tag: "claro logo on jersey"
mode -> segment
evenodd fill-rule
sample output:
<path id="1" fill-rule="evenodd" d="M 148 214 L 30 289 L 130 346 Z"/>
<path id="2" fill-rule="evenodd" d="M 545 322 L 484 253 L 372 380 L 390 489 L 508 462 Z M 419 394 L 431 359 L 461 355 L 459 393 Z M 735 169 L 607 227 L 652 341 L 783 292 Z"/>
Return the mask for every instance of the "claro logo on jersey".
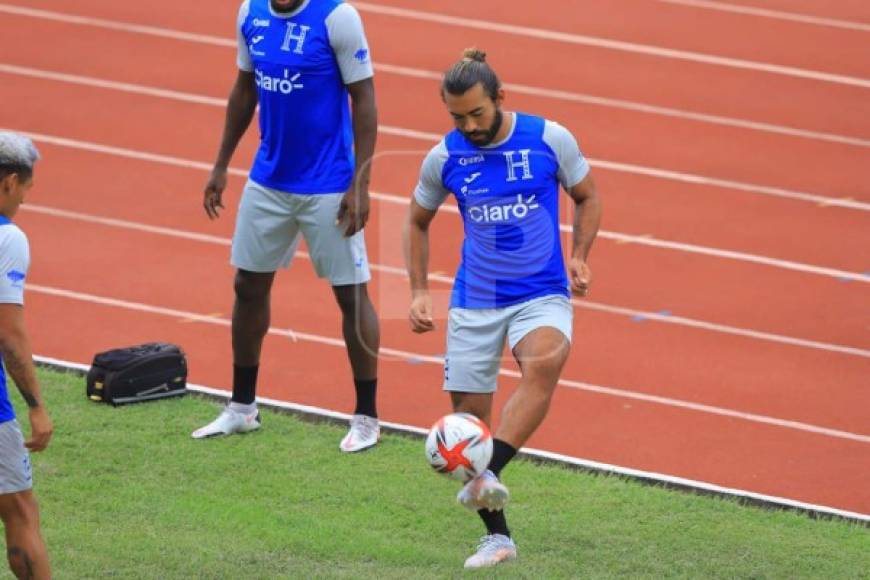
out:
<path id="1" fill-rule="evenodd" d="M 499 223 L 511 221 L 513 219 L 524 219 L 531 211 L 540 208 L 539 204 L 536 200 L 535 194 L 530 194 L 526 196 L 518 194 L 515 202 L 507 203 L 489 203 L 478 206 L 473 206 L 468 209 L 468 215 L 473 222 L 482 223 Z"/>
<path id="2" fill-rule="evenodd" d="M 289 71 L 285 68 L 283 78 L 265 75 L 261 70 L 255 70 L 255 81 L 257 86 L 263 90 L 273 92 L 278 92 L 284 94 L 290 94 L 295 90 L 305 88 L 301 82 L 297 82 L 302 73 L 297 73 L 291 76 Z"/>

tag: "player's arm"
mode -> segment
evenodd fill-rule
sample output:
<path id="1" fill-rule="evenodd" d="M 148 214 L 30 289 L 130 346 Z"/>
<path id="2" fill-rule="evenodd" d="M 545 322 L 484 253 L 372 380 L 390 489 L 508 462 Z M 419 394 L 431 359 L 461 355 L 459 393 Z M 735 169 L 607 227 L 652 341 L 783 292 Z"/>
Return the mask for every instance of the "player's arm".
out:
<path id="1" fill-rule="evenodd" d="M 230 94 L 226 111 L 224 127 L 218 154 L 204 192 L 204 208 L 210 219 L 218 218 L 218 208 L 223 208 L 222 201 L 222 194 L 226 186 L 228 167 L 233 154 L 245 132 L 250 124 L 257 106 L 257 95 L 253 72 L 239 69 L 236 80 Z"/>
<path id="2" fill-rule="evenodd" d="M 333 50 L 344 83 L 350 95 L 355 158 L 354 178 L 341 203 L 337 219 L 342 225 L 346 236 L 350 236 L 363 228 L 369 217 L 369 182 L 377 135 L 377 113 L 371 56 L 362 21 L 356 8 L 347 3 L 342 3 L 327 17 L 326 22 L 330 45 Z"/>
<path id="3" fill-rule="evenodd" d="M 591 271 L 587 264 L 587 259 L 600 225 L 601 215 L 601 204 L 591 172 L 587 174 L 581 181 L 570 188 L 568 192 L 575 205 L 573 225 L 573 240 L 571 256 L 568 267 L 572 292 L 584 297 L 588 292 L 591 281 Z"/>
<path id="4" fill-rule="evenodd" d="M 419 333 L 430 331 L 435 328 L 432 316 L 432 303 L 428 285 L 429 241 L 429 227 L 437 211 L 424 208 L 416 200 L 412 199 L 403 238 L 405 259 L 411 288 L 412 300 L 409 315 L 412 331 Z"/>
<path id="5" fill-rule="evenodd" d="M 242 28 L 249 12 L 249 2 L 243 2 L 239 10 L 236 23 L 237 52 L 236 63 L 238 67 L 237 77 L 229 95 L 220 147 L 214 166 L 204 191 L 204 208 L 210 219 L 216 219 L 219 215 L 218 208 L 222 208 L 222 194 L 227 184 L 227 172 L 230 161 L 242 137 L 249 126 L 255 112 L 258 100 L 254 75 L 254 66 Z"/>
<path id="6" fill-rule="evenodd" d="M 362 229 L 368 220 L 370 209 L 369 188 L 371 169 L 377 137 L 378 120 L 373 79 L 371 77 L 353 83 L 347 86 L 351 101 L 352 122 L 354 138 L 355 168 L 352 185 L 341 205 L 338 220 L 345 222 L 345 235 L 350 236 Z"/>
<path id="7" fill-rule="evenodd" d="M 7 372 L 15 383 L 29 409 L 29 417 L 31 428 L 31 438 L 24 444 L 33 451 L 42 451 L 48 444 L 53 431 L 52 423 L 47 413 L 36 376 L 29 339 L 25 329 L 22 304 L 0 303 L 0 347 Z"/>

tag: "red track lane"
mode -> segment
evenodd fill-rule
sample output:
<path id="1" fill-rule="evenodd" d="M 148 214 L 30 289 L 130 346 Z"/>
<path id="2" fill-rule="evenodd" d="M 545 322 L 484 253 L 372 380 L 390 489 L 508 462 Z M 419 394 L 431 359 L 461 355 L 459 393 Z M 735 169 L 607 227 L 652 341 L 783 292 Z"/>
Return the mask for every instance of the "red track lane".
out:
<path id="1" fill-rule="evenodd" d="M 447 15 L 479 21 L 500 23 L 572 34 L 577 34 L 705 54 L 862 77 L 870 76 L 870 61 L 861 54 L 867 49 L 867 36 L 865 32 L 841 29 L 661 3 L 649 0 L 624 0 L 615 4 L 612 0 L 587 0 L 572 7 L 553 0 L 543 3 L 517 2 L 507 6 L 500 0 L 483 0 L 472 3 L 446 2 L 439 0 L 378 0 L 366 3 Z M 366 21 L 373 12 L 362 8 L 362 16 Z"/>
<path id="2" fill-rule="evenodd" d="M 857 169 L 870 161 L 870 150 L 861 147 L 706 124 L 685 120 L 509 93 L 509 107 L 542 114 L 560 121 L 579 136 L 587 156 L 764 185 L 778 186 L 833 197 L 850 197 L 870 200 L 870 195 Z M 23 36 L 17 44 L 28 48 L 17 51 L 14 62 L 40 69 L 63 70 L 87 76 L 142 84 L 224 99 L 232 72 L 231 50 L 210 46 L 206 55 L 196 55 L 194 60 L 180 59 L 166 65 L 146 67 L 154 78 L 141 78 L 137 70 L 125 66 L 131 56 L 120 51 L 104 52 L 93 58 L 93 43 L 73 39 L 65 43 L 62 51 L 68 60 L 56 63 L 56 47 L 32 46 Z M 437 133 L 447 130 L 447 117 L 438 105 L 437 82 L 382 73 L 377 79 L 383 123 Z M 43 94 L 46 100 L 54 99 L 57 92 L 72 92 L 75 88 L 65 83 L 3 75 L 25 92 Z M 179 43 L 143 36 L 142 43 L 160 53 Z M 92 36 L 100 40 L 100 44 L 115 44 L 123 34 L 95 29 Z M 189 75 L 192 66 L 216 70 L 215 75 Z M 134 122 L 122 108 L 113 124 Z M 167 100 L 164 107 L 184 111 L 182 103 Z M 105 89 L 93 89 L 108 99 L 122 98 Z M 435 107 L 408 107 L 408 102 L 419 103 L 432 102 Z M 60 24 L 50 23 L 46 28 L 60 28 Z M 84 106 L 100 107 L 98 100 Z M 801 163 L 801 159 L 814 159 L 812 164 Z M 195 64 L 200 57 L 209 64 Z M 86 111 L 81 118 L 91 118 Z M 46 30 L 47 35 L 59 34 Z"/>
<path id="3" fill-rule="evenodd" d="M 588 0 L 573 8 L 555 0 L 541 3 L 525 3 L 508 6 L 497 0 L 482 0 L 472 4 L 437 0 L 379 0 L 369 3 L 514 25 L 597 37 L 674 49 L 857 76 L 870 76 L 870 64 L 861 52 L 866 49 L 866 33 L 823 26 L 662 3 L 651 0 L 624 0 L 617 6 L 609 0 Z M 53 11 L 65 11 L 80 15 L 180 29 L 202 34 L 229 36 L 238 8 L 234 2 L 226 2 L 210 7 L 206 15 L 199 6 L 176 3 L 154 10 L 150 5 L 131 3 L 107 3 L 102 0 L 78 0 L 73 10 L 50 0 L 27 0 L 26 6 Z M 364 22 L 371 18 L 371 12 L 361 9 Z M 755 3 L 757 7 L 772 4 L 766 1 Z M 865 21 L 870 21 L 865 9 Z"/>
<path id="4" fill-rule="evenodd" d="M 659 324 L 633 322 L 627 317 L 579 311 L 577 323 L 578 348 L 565 370 L 564 377 L 778 417 L 861 433 L 868 423 L 868 395 L 863 385 L 870 361 L 854 356 L 819 352 Z M 43 258 L 34 261 L 33 271 L 39 284 L 146 303 L 155 303 L 184 311 L 225 314 L 229 312 L 231 269 L 226 265 L 227 247 L 90 224 L 25 212 L 22 221 Z M 310 305 L 330 301 L 328 288 L 315 280 L 309 264 L 302 260 L 291 276 L 281 275 L 274 306 L 273 326 L 317 333 L 338 333 L 338 314 L 327 307 L 310 312 Z M 418 340 L 408 332 L 405 319 L 408 291 L 406 281 L 398 275 L 376 275 L 371 295 L 384 321 L 384 345 L 431 354 L 443 351 L 443 334 Z M 142 260 L 123 276 L 105 279 L 105 263 L 120 263 L 133 254 Z M 167 280 L 176 280 L 192 291 L 179 293 L 167 286 Z M 80 263 L 73 274 L 68 265 L 97 254 L 100 261 Z M 443 333 L 446 299 L 438 305 L 439 324 Z M 55 236 L 59 229 L 76 242 L 74 247 Z M 446 298 L 445 285 L 433 285 L 435 290 Z M 826 397 L 832 383 L 836 386 L 836 396 Z M 113 238 L 117 240 L 108 246 L 105 240 Z M 389 217 L 379 212 L 381 221 Z"/>
<path id="5" fill-rule="evenodd" d="M 511 39 L 497 33 L 442 27 L 434 24 L 406 21 L 392 17 L 370 14 L 365 20 L 375 58 L 380 62 L 441 71 L 455 61 L 463 48 L 474 43 L 489 49 L 494 67 L 502 72 L 503 80 L 723 115 L 741 117 L 809 129 L 863 137 L 870 134 L 870 108 L 865 89 L 810 80 L 653 57 L 523 38 Z M 152 46 L 146 37 L 85 27 L 74 27 L 77 32 L 71 36 L 91 40 L 93 48 L 87 59 L 98 59 L 105 46 L 123 46 L 124 38 L 136 37 L 137 51 L 122 60 L 117 71 L 129 66 L 131 56 L 140 59 L 143 54 L 153 54 L 160 62 L 142 76 L 147 78 L 169 64 L 159 54 L 178 55 L 177 64 L 186 63 L 187 76 L 194 78 L 209 77 L 208 70 L 222 79 L 232 75 L 234 57 L 230 48 L 222 49 L 225 54 L 212 70 L 191 42 L 159 40 L 165 49 L 141 50 L 141 46 Z M 69 25 L 21 17 L 7 17 L 11 21 L 22 21 L 25 31 L 10 30 L 9 46 L 0 55 L 14 55 L 28 45 L 26 30 L 48 28 L 47 36 L 60 40 L 69 35 Z M 395 51 L 396 47 L 414 47 L 421 38 L 438 38 L 438 43 L 427 45 L 420 55 L 410 50 Z M 227 39 L 233 39 L 231 19 L 228 23 L 215 21 L 215 34 Z M 117 41 L 95 41 L 103 34 L 113 34 Z M 76 57 L 59 55 L 61 60 L 74 61 Z M 566 71 L 558 75 L 546 71 Z M 21 34 L 23 43 L 14 41 Z"/>
<path id="6" fill-rule="evenodd" d="M 826 0 L 766 0 L 762 2 L 758 0 L 729 0 L 728 3 L 742 6 L 757 7 L 820 17 L 850 20 L 870 25 L 870 6 L 863 0 L 839 0 L 833 3 Z"/>

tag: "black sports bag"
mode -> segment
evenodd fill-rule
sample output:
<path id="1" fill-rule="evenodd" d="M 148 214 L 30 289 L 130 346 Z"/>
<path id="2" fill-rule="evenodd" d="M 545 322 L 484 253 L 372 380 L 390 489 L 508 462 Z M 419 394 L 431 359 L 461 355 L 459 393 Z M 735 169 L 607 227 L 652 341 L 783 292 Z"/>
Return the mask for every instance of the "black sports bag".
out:
<path id="1" fill-rule="evenodd" d="M 186 391 L 187 365 L 184 353 L 178 346 L 167 343 L 148 343 L 144 344 L 97 353 L 88 374 L 86 394 L 92 401 L 109 403 L 117 405 L 184 395 Z"/>

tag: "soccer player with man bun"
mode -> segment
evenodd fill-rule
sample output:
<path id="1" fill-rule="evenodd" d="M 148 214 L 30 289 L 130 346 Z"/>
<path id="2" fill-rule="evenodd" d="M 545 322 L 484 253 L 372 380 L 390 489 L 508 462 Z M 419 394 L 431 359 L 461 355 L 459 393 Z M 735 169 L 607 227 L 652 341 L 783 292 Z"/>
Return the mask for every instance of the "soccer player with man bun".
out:
<path id="1" fill-rule="evenodd" d="M 586 296 L 592 279 L 587 259 L 599 226 L 601 207 L 589 166 L 571 133 L 559 124 L 540 117 L 502 110 L 505 93 L 484 52 L 471 49 L 445 73 L 440 93 L 456 127 L 426 155 L 411 203 L 405 241 L 412 298 L 409 316 L 413 332 L 421 333 L 434 330 L 432 303 L 428 287 L 429 226 L 442 202 L 452 193 L 459 205 L 465 236 L 448 314 L 444 389 L 450 393 L 454 411 L 472 413 L 489 424 L 502 351 L 506 339 L 523 375 L 504 407 L 494 435 L 493 457 L 486 472 L 466 484 L 457 495 L 458 502 L 479 514 L 488 530 L 474 554 L 465 561 L 465 568 L 489 567 L 518 556 L 503 510 L 510 493 L 500 480 L 501 472 L 543 421 L 570 349 L 573 313 L 569 295 Z M 559 226 L 559 189 L 564 187 L 574 204 L 573 236 L 566 271 Z"/>

